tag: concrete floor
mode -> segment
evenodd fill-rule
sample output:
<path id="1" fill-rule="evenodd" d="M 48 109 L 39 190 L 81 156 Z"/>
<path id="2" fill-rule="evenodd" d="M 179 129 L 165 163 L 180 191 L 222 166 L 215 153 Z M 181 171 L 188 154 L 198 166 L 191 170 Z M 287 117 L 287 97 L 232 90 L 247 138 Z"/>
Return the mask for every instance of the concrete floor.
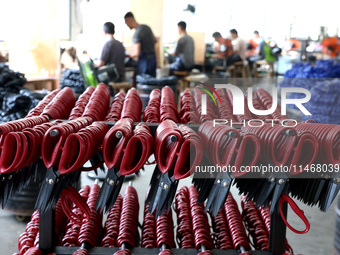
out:
<path id="1" fill-rule="evenodd" d="M 330 208 L 326 213 L 321 212 L 317 207 L 311 208 L 298 202 L 299 206 L 304 210 L 311 224 L 311 230 L 306 235 L 298 235 L 287 229 L 287 239 L 294 250 L 295 254 L 316 255 L 325 255 L 332 254 L 333 250 L 333 239 L 335 228 L 335 219 L 336 215 L 334 207 L 336 203 L 334 202 Z M 4 211 L 0 210 L 0 224 L 1 228 L 0 233 L 0 255 L 10 255 L 18 251 L 17 244 L 17 240 L 19 236 L 24 230 L 27 222 L 19 222 L 16 217 Z M 142 222 L 145 195 L 148 188 L 149 181 L 153 170 L 153 166 L 148 166 L 144 172 L 142 171 L 141 176 L 135 179 L 131 184 L 137 189 L 139 196 L 140 209 L 139 218 L 140 222 Z M 289 214 L 288 221 L 294 226 L 303 228 L 303 224 L 297 218 L 290 210 Z M 87 184 L 91 185 L 93 182 L 83 173 L 82 182 L 83 185 Z M 190 178 L 181 181 L 179 186 L 190 185 L 191 179 Z M 237 200 L 239 201 L 236 188 L 232 188 L 232 193 Z M 123 194 L 127 183 L 124 183 L 121 194 Z"/>

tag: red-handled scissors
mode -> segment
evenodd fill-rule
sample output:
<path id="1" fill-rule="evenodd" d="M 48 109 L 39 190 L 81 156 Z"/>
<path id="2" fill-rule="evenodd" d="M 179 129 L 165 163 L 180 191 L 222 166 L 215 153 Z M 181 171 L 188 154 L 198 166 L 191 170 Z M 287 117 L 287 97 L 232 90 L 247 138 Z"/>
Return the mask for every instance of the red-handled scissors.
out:
<path id="1" fill-rule="evenodd" d="M 60 121 L 55 121 L 38 125 L 32 128 L 26 128 L 21 131 L 11 132 L 7 134 L 3 141 L 3 148 L 2 152 L 0 156 L 0 173 L 9 173 L 21 169 L 37 160 L 39 158 L 41 151 L 41 146 L 42 138 L 47 129 L 52 126 L 57 125 Z"/>
<path id="2" fill-rule="evenodd" d="M 118 121 L 106 134 L 103 142 L 103 155 L 105 163 L 109 169 L 111 169 L 120 165 L 124 152 L 126 146 L 128 142 L 133 134 L 133 130 L 134 124 L 133 120 L 129 118 L 123 118 Z"/>
<path id="3" fill-rule="evenodd" d="M 66 140 L 69 135 L 76 132 L 85 127 L 91 124 L 94 121 L 88 117 L 83 117 L 71 121 L 62 123 L 57 126 L 49 128 L 46 133 L 43 139 L 42 144 L 42 158 L 46 167 L 51 168 L 59 162 L 63 147 Z"/>
<path id="4" fill-rule="evenodd" d="M 296 144 L 292 149 L 291 153 L 292 157 L 291 156 L 291 161 L 286 164 L 288 165 L 297 166 L 301 166 L 303 167 L 299 167 L 300 171 L 291 171 L 291 174 L 294 175 L 298 174 L 304 171 L 305 167 L 311 164 L 313 164 L 317 157 L 319 152 L 319 143 L 318 139 L 315 135 L 310 132 L 305 131 L 303 132 L 298 133 Z"/>
<path id="5" fill-rule="evenodd" d="M 207 121 L 201 125 L 198 132 L 203 140 L 204 148 L 206 148 L 206 153 L 210 162 L 219 166 L 234 166 L 236 170 L 233 172 L 235 177 L 239 177 L 247 173 L 239 171 L 241 166 L 254 166 L 259 160 L 261 153 L 261 144 L 259 139 L 256 135 L 249 133 L 239 133 L 236 129 L 223 125 L 215 125 L 211 122 Z"/>
<path id="6" fill-rule="evenodd" d="M 292 231 L 295 233 L 299 234 L 303 234 L 307 233 L 310 229 L 310 224 L 304 213 L 304 211 L 300 209 L 296 203 L 287 195 L 286 194 L 282 194 L 280 201 L 280 212 L 282 219 L 287 227 Z M 285 202 L 287 202 L 291 207 L 294 212 L 304 223 L 306 228 L 305 229 L 300 231 L 295 229 L 289 224 L 284 214 L 282 209 L 284 201 Z"/>
<path id="7" fill-rule="evenodd" d="M 90 209 L 87 203 L 72 186 L 68 186 L 68 188 L 64 188 L 61 195 L 61 205 L 65 214 L 69 219 L 71 221 L 82 223 L 82 222 L 84 218 L 83 216 L 84 215 L 87 220 L 91 219 L 90 218 Z M 83 213 L 84 214 L 80 216 L 72 212 L 73 206 L 73 204 L 82 211 Z"/>
<path id="8" fill-rule="evenodd" d="M 144 165 L 150 156 L 153 152 L 154 146 L 154 140 L 151 134 L 149 127 L 144 123 L 139 123 L 135 128 L 132 136 L 128 142 L 124 150 L 124 155 L 123 155 L 120 167 L 120 174 L 125 176 L 131 174 L 135 173 L 141 169 Z"/>
<path id="9" fill-rule="evenodd" d="M 84 128 L 79 131 L 68 136 L 63 147 L 58 169 L 60 174 L 64 174 L 72 172 L 80 169 L 83 170 L 89 170 L 82 166 L 93 156 L 94 156 L 102 144 L 104 137 L 108 130 L 107 124 L 100 122 L 96 122 L 91 125 Z M 98 166 L 94 166 L 97 168 Z"/>
<path id="10" fill-rule="evenodd" d="M 184 125 L 180 125 L 179 128 L 183 136 L 183 142 L 177 155 L 177 158 L 174 169 L 174 180 L 178 180 L 186 178 L 193 174 L 195 167 L 200 165 L 202 161 L 203 157 L 203 150 L 201 140 L 198 134 L 193 130 L 189 127 Z"/>
<path id="11" fill-rule="evenodd" d="M 156 131 L 155 138 L 155 158 L 160 171 L 164 174 L 174 167 L 179 151 L 182 145 L 183 140 L 183 136 L 179 129 L 174 121 L 167 119 L 161 123 L 158 127 Z"/>

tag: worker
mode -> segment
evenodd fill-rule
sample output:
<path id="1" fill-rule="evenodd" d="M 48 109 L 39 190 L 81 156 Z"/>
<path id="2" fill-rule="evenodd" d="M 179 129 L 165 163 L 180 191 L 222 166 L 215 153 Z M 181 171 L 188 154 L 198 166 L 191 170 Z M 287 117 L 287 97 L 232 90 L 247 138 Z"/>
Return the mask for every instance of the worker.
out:
<path id="1" fill-rule="evenodd" d="M 245 40 L 244 40 L 238 36 L 238 34 L 237 30 L 231 28 L 230 33 L 232 40 L 233 50 L 233 54 L 231 57 L 231 61 L 234 63 L 240 61 L 245 61 L 246 59 L 246 52 L 247 48 Z"/>
<path id="2" fill-rule="evenodd" d="M 112 64 L 115 64 L 115 66 L 119 75 L 118 82 L 123 81 L 125 75 L 124 71 L 125 71 L 124 65 L 125 57 L 125 50 L 123 44 L 119 41 L 114 38 L 115 31 L 115 27 L 113 23 L 109 22 L 106 22 L 103 27 L 104 33 L 105 36 L 107 41 L 106 42 L 103 47 L 98 66 L 99 67 Z"/>
<path id="3" fill-rule="evenodd" d="M 256 29 L 254 32 L 254 38 L 253 40 L 256 44 L 258 49 L 259 46 L 260 47 L 261 44 L 264 40 L 260 35 L 258 31 Z"/>
<path id="4" fill-rule="evenodd" d="M 156 68 L 157 66 L 155 50 L 155 42 L 157 41 L 150 27 L 144 24 L 140 24 L 136 21 L 132 12 L 128 12 L 124 17 L 126 25 L 131 29 L 135 29 L 135 32 L 133 36 L 133 49 L 129 56 L 129 57 L 134 58 L 138 58 L 137 67 L 139 74 L 148 74 L 154 77 L 156 76 Z"/>
<path id="5" fill-rule="evenodd" d="M 264 51 L 264 45 L 265 43 L 263 38 L 262 38 L 257 30 L 255 30 L 254 33 L 254 38 L 249 41 L 250 46 L 247 51 L 246 54 L 250 69 L 251 71 L 253 66 L 256 61 L 262 60 L 265 58 Z"/>
<path id="6" fill-rule="evenodd" d="M 186 28 L 186 24 L 184 21 L 180 21 L 177 25 L 178 25 L 178 30 L 180 37 L 178 41 L 172 54 L 172 55 L 176 57 L 176 60 L 170 66 L 170 73 L 173 73 L 173 71 L 189 71 L 193 68 L 194 64 L 194 41 L 192 37 L 187 34 Z"/>
<path id="7" fill-rule="evenodd" d="M 217 48 L 214 50 L 218 53 L 216 53 L 211 56 L 212 60 L 211 61 L 214 66 L 224 66 L 226 62 L 227 67 L 228 66 L 232 63 L 230 58 L 233 54 L 233 48 L 231 40 L 227 38 L 223 38 L 220 32 L 214 32 L 212 36 L 214 39 L 218 44 Z"/>

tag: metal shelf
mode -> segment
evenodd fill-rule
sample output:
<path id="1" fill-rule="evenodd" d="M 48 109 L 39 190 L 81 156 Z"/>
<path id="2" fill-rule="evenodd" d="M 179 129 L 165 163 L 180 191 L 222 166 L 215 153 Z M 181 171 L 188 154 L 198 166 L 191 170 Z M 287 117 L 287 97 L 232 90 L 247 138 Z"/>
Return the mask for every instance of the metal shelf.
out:
<path id="1" fill-rule="evenodd" d="M 55 238 L 55 214 L 54 210 L 50 210 L 43 213 L 40 212 L 39 235 L 40 236 L 39 247 L 42 251 L 44 255 L 53 251 L 56 255 L 72 255 L 79 247 L 56 247 L 54 242 Z M 285 253 L 286 231 L 286 226 L 281 217 L 278 205 L 271 216 L 271 223 L 270 244 L 269 251 L 252 251 L 252 254 L 257 255 L 281 255 Z M 119 248 L 114 248 L 94 247 L 89 252 L 90 255 L 112 255 Z M 132 250 L 132 254 L 158 255 L 161 250 L 158 249 L 134 248 Z M 172 249 L 173 254 L 181 254 L 185 255 L 198 254 L 199 250 L 189 249 Z M 232 250 L 218 250 L 216 249 L 212 252 L 217 255 L 239 254 L 239 252 Z M 160 123 L 145 123 L 148 125 L 153 136 L 155 135 L 156 130 Z M 189 125 L 193 130 L 197 131 L 200 124 L 191 124 Z M 287 216 L 287 206 L 285 202 L 282 209 L 284 215 Z M 105 122 L 110 128 L 115 125 L 115 122 Z M 136 126 L 139 123 L 135 123 Z"/>
<path id="2" fill-rule="evenodd" d="M 115 252 L 119 250 L 119 248 L 112 248 L 96 247 L 89 250 L 89 255 L 111 255 L 115 253 Z M 134 248 L 130 250 L 132 254 L 145 255 L 158 255 L 160 251 L 159 249 L 138 248 Z M 56 247 L 54 251 L 55 254 L 60 255 L 71 255 L 79 248 L 77 247 Z M 197 254 L 201 251 L 194 249 L 171 249 L 172 253 L 175 255 L 188 255 Z M 213 249 L 215 250 L 210 250 L 212 251 L 214 255 L 239 255 L 239 252 L 235 250 L 223 250 Z M 272 254 L 268 251 L 252 251 L 251 253 L 254 255 L 269 255 Z"/>

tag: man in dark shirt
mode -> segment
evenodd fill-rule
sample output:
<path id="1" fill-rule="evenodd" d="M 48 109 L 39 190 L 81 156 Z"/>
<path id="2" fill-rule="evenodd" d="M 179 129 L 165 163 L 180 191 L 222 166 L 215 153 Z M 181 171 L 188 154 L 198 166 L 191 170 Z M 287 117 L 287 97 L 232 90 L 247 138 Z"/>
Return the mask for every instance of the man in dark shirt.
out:
<path id="1" fill-rule="evenodd" d="M 126 25 L 131 29 L 135 29 L 135 32 L 133 36 L 133 51 L 130 55 L 131 58 L 138 57 L 138 62 L 137 66 L 139 74 L 148 74 L 155 77 L 156 75 L 156 69 L 157 65 L 156 61 L 155 46 L 156 39 L 150 27 L 146 25 L 141 25 L 135 20 L 134 16 L 130 11 L 124 16 Z"/>
<path id="2" fill-rule="evenodd" d="M 120 77 L 119 77 L 118 81 L 122 81 L 123 80 L 125 75 L 124 72 L 125 51 L 124 47 L 121 42 L 120 42 L 114 38 L 115 28 L 114 24 L 110 22 L 106 22 L 103 27 L 104 33 L 107 39 L 107 41 L 103 47 L 100 59 L 99 67 L 111 64 L 115 64 L 117 70 Z"/>
<path id="3" fill-rule="evenodd" d="M 175 47 L 173 55 L 177 57 L 175 62 L 171 64 L 170 68 L 170 72 L 179 71 L 188 71 L 192 69 L 194 65 L 194 41 L 192 37 L 187 34 L 186 29 L 186 22 L 182 21 L 178 23 L 178 29 L 180 37 Z"/>

